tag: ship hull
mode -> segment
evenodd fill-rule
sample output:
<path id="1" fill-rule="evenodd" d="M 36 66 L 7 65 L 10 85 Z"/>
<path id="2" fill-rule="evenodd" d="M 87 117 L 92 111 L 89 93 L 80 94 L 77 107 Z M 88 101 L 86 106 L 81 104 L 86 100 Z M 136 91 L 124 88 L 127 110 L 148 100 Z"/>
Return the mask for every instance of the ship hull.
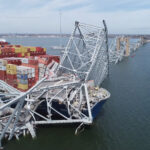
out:
<path id="1" fill-rule="evenodd" d="M 52 102 L 52 107 L 56 110 L 56 111 L 53 110 L 51 112 L 53 117 L 60 117 L 60 115 L 56 112 L 57 111 L 62 114 L 63 115 L 66 117 L 69 117 L 70 116 L 68 112 L 67 108 L 65 104 L 59 104 L 59 102 L 55 101 Z M 98 115 L 102 108 L 102 107 L 107 100 L 107 99 L 103 100 L 102 100 L 96 103 L 91 109 L 91 111 L 93 119 L 95 119 Z M 45 109 L 46 107 L 46 102 L 43 102 L 37 109 L 36 111 L 44 115 L 47 115 L 47 110 Z M 83 110 L 82 113 L 88 116 L 88 110 Z"/>
<path id="2" fill-rule="evenodd" d="M 106 98 L 105 100 L 101 100 L 101 101 L 96 103 L 92 108 L 91 111 L 93 119 L 95 119 L 98 115 L 100 112 L 102 108 L 102 107 L 107 100 Z M 84 114 L 87 115 L 88 115 L 88 110 L 83 111 Z"/>

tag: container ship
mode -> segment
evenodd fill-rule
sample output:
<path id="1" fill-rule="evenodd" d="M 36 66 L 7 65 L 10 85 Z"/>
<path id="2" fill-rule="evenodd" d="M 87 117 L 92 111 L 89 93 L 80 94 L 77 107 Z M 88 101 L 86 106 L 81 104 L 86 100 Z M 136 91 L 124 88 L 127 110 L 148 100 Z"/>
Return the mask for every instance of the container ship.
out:
<path id="1" fill-rule="evenodd" d="M 17 45 L 12 45 L 4 41 L 0 42 L 0 116 L 0 145 L 1 147 L 1 142 L 4 137 L 10 140 L 15 136 L 18 140 L 20 135 L 30 133 L 33 138 L 36 136 L 35 130 L 35 126 L 49 124 L 79 124 L 75 132 L 77 134 L 83 124 L 90 125 L 93 123 L 93 119 L 97 117 L 103 105 L 110 96 L 110 93 L 105 89 L 99 86 L 107 76 L 108 72 L 108 68 L 107 33 L 107 29 L 105 23 L 103 28 L 75 22 L 75 28 L 69 40 L 67 45 L 63 51 L 63 55 L 61 57 L 52 55 L 46 55 L 46 49 L 41 47 L 33 47 Z M 83 31 L 84 27 L 86 30 Z"/>
<path id="2" fill-rule="evenodd" d="M 10 86 L 20 91 L 21 92 L 25 92 L 29 90 L 31 88 L 40 80 L 46 76 L 48 77 L 51 76 L 51 80 L 55 80 L 53 76 L 52 75 L 54 71 L 49 74 L 49 66 L 50 66 L 54 65 L 53 68 L 55 67 L 54 62 L 57 66 L 60 62 L 60 58 L 59 56 L 47 55 L 46 53 L 46 49 L 41 47 L 27 47 L 20 45 L 11 45 L 7 42 L 2 41 L 0 47 L 0 80 L 4 81 L 5 82 Z M 100 110 L 101 107 L 107 98 L 109 98 L 110 94 L 103 89 L 99 89 L 98 87 L 94 87 L 94 81 L 88 81 L 86 84 L 88 85 L 89 91 L 90 99 L 93 99 L 90 104 L 92 109 L 92 114 L 93 118 L 95 118 Z M 58 101 L 54 102 L 53 104 L 57 110 L 58 110 L 66 116 L 69 116 L 69 114 L 65 104 L 59 104 L 59 98 Z M 43 105 L 36 109 L 45 115 L 46 115 L 46 104 L 41 104 Z M 67 74 L 65 75 L 65 80 L 69 81 L 72 77 Z M 86 114 L 88 113 L 86 107 L 85 109 L 83 105 L 83 113 Z M 92 98 L 98 98 L 98 103 Z M 64 75 L 61 79 L 61 81 L 65 82 L 67 81 L 63 81 L 63 80 Z M 53 84 L 47 82 L 45 86 L 49 84 Z M 54 114 L 56 115 L 58 113 L 53 112 L 53 116 Z M 72 92 L 73 91 L 70 91 L 70 96 Z M 54 92 L 57 93 L 57 91 Z M 78 80 L 80 79 L 75 79 Z M 5 98 L 7 97 L 2 97 Z"/>

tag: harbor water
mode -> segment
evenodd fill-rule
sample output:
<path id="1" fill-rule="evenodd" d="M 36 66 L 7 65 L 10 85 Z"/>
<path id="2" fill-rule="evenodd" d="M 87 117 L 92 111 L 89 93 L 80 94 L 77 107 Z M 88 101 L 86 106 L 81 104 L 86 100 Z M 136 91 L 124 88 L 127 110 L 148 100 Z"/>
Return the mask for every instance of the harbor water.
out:
<path id="1" fill-rule="evenodd" d="M 77 125 L 72 126 L 60 125 L 55 126 L 51 125 L 38 128 L 36 133 L 38 137 L 33 140 L 30 135 L 20 137 L 20 140 L 18 141 L 14 139 L 10 141 L 6 141 L 4 145 L 6 150 L 72 150 L 142 150 L 150 150 L 150 144 L 149 140 L 150 136 L 150 44 L 146 44 L 141 47 L 133 54 L 118 64 L 110 66 L 109 77 L 103 82 L 102 86 L 108 90 L 111 94 L 111 99 L 110 97 L 102 108 L 101 111 L 91 127 L 86 127 L 83 132 L 78 135 L 74 135 Z M 5 39 L 12 44 L 20 44 L 28 46 L 42 46 L 47 48 L 49 54 L 61 55 L 60 50 L 51 50 L 49 46 L 59 45 L 59 38 L 40 38 L 26 37 L 22 38 L 10 37 Z M 67 43 L 67 37 L 64 41 L 64 45 Z"/>

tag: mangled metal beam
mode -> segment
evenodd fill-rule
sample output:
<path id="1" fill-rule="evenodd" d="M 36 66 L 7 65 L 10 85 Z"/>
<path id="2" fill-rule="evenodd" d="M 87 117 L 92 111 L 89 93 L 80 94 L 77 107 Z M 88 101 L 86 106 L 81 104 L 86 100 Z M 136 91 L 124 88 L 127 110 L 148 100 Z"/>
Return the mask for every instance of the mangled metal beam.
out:
<path id="1" fill-rule="evenodd" d="M 0 146 L 3 138 L 7 136 L 10 140 L 14 135 L 18 140 L 20 135 L 25 135 L 28 131 L 34 139 L 36 135 L 34 126 L 41 124 L 53 124 L 82 123 L 79 127 L 84 124 L 91 124 L 95 116 L 94 107 L 97 105 L 102 105 L 106 99 L 110 97 L 110 93 L 104 89 L 100 88 L 95 88 L 93 82 L 90 86 L 88 83 L 89 80 L 94 80 L 96 85 L 99 86 L 108 75 L 109 62 L 108 47 L 107 26 L 103 20 L 104 26 L 102 28 L 77 22 L 75 22 L 75 27 L 62 56 L 60 65 L 53 70 L 53 76 L 47 76 L 42 79 L 34 86 L 25 93 L 21 93 L 17 91 L 15 97 L 13 94 L 13 89 L 10 90 L 11 92 L 7 94 L 12 98 L 5 103 L 1 103 L 0 108 L 1 113 L 0 116 L 0 126 L 1 124 L 0 133 Z M 3 82 L 1 86 L 7 87 Z M 4 116 L 4 111 L 6 112 Z"/>

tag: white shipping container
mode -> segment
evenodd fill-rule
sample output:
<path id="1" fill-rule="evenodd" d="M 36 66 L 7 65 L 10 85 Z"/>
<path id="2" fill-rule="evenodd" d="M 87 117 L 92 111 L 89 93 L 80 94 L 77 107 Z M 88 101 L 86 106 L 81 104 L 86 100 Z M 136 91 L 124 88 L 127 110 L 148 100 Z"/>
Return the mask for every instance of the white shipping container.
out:
<path id="1" fill-rule="evenodd" d="M 38 68 L 43 68 L 45 65 L 41 63 L 40 62 L 38 66 L 40 67 Z"/>
<path id="2" fill-rule="evenodd" d="M 6 66 L 7 62 L 6 60 L 0 59 L 0 66 Z"/>
<path id="3" fill-rule="evenodd" d="M 35 73 L 35 68 L 32 68 L 32 73 Z"/>
<path id="4" fill-rule="evenodd" d="M 29 74 L 32 73 L 32 68 L 29 68 L 28 66 L 28 72 Z"/>
<path id="5" fill-rule="evenodd" d="M 6 70 L 6 66 L 0 66 L 0 70 L 5 71 Z"/>
<path id="6" fill-rule="evenodd" d="M 24 70 L 21 70 L 21 74 L 28 74 L 28 72 L 25 68 Z"/>
<path id="7" fill-rule="evenodd" d="M 32 78 L 36 77 L 35 76 L 35 73 L 32 73 Z"/>
<path id="8" fill-rule="evenodd" d="M 43 77 L 44 75 L 44 73 L 41 73 L 38 75 Z"/>
<path id="9" fill-rule="evenodd" d="M 28 64 L 28 58 L 22 58 L 21 62 L 22 60 L 22 63 Z"/>
<path id="10" fill-rule="evenodd" d="M 39 72 L 44 73 L 45 73 L 46 69 L 42 68 L 44 69 L 39 69 Z"/>
<path id="11" fill-rule="evenodd" d="M 41 71 L 40 70 L 39 75 L 41 74 L 44 75 L 45 74 L 45 70 Z"/>
<path id="12" fill-rule="evenodd" d="M 28 78 L 32 78 L 32 73 L 29 73 L 28 76 Z"/>
<path id="13" fill-rule="evenodd" d="M 34 60 L 38 60 L 38 57 L 37 56 L 33 57 L 36 59 Z"/>

